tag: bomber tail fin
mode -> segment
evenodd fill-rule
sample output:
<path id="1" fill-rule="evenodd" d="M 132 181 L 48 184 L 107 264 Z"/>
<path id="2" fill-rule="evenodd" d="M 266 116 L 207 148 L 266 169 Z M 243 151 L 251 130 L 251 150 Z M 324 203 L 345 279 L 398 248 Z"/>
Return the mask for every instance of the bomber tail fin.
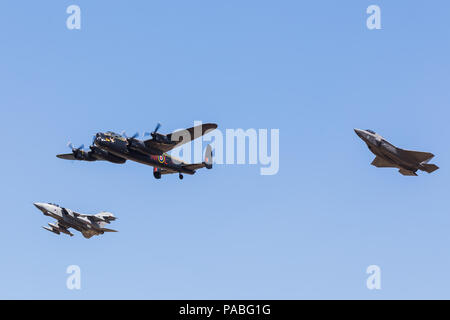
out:
<path id="1" fill-rule="evenodd" d="M 208 145 L 206 149 L 205 156 L 204 160 L 205 166 L 207 169 L 212 169 L 212 165 L 213 161 L 212 156 L 212 149 L 210 145 Z"/>

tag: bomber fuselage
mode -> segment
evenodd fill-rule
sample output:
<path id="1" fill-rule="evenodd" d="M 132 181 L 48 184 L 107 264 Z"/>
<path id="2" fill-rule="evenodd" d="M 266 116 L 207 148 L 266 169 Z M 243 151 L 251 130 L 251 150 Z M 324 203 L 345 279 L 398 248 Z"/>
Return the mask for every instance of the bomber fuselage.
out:
<path id="1" fill-rule="evenodd" d="M 128 140 L 123 137 L 116 134 L 108 133 L 110 134 L 97 133 L 94 142 L 97 147 L 117 157 L 137 162 L 158 168 L 170 169 L 171 170 L 188 174 L 194 174 L 195 172 L 182 167 L 183 162 L 174 159 L 165 153 L 161 154 L 154 154 L 152 150 L 148 148 L 138 140 L 132 139 Z"/>

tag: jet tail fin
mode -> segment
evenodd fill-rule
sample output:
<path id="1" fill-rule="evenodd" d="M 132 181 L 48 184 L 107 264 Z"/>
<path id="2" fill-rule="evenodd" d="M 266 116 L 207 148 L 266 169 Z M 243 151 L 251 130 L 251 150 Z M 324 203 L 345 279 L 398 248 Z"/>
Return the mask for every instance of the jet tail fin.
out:
<path id="1" fill-rule="evenodd" d="M 422 165 L 424 169 L 424 171 L 425 171 L 429 173 L 431 173 L 440 168 L 434 164 L 422 163 Z"/>

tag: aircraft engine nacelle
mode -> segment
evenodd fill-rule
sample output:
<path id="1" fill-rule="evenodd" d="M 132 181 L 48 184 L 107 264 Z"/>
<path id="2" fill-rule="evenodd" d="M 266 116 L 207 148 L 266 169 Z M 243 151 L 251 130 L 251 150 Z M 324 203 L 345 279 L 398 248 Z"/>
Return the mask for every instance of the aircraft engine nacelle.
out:
<path id="1" fill-rule="evenodd" d="M 165 135 L 157 133 L 153 133 L 152 136 L 155 141 L 161 143 L 170 144 L 174 144 L 177 142 L 173 141 L 172 141 Z"/>
<path id="2" fill-rule="evenodd" d="M 147 150 L 147 148 L 143 142 L 139 140 L 134 139 L 130 139 L 129 143 L 128 144 L 128 148 L 136 151 Z"/>
<path id="3" fill-rule="evenodd" d="M 79 149 L 74 149 L 72 152 L 75 159 L 80 160 L 89 160 L 89 153 Z"/>
<path id="4" fill-rule="evenodd" d="M 121 158 L 114 155 L 104 150 L 95 147 L 92 151 L 95 155 L 96 158 L 102 159 L 113 163 L 122 164 L 126 162 L 126 159 Z"/>

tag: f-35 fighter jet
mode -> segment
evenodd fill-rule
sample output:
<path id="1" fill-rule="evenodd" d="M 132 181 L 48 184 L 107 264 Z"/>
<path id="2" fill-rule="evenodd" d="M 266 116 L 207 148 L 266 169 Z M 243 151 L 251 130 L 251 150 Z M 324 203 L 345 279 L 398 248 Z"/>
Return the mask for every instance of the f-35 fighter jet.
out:
<path id="1" fill-rule="evenodd" d="M 371 152 L 375 154 L 376 158 L 372 161 L 372 165 L 379 168 L 387 167 L 394 168 L 398 168 L 400 173 L 407 176 L 417 176 L 416 171 L 421 170 L 430 173 L 440 168 L 434 164 L 427 163 L 435 156 L 432 153 L 416 151 L 411 151 L 398 148 L 391 144 L 378 134 L 371 130 L 353 129 L 356 133 L 367 145 Z"/>
<path id="2" fill-rule="evenodd" d="M 42 227 L 45 229 L 56 234 L 64 233 L 73 236 L 73 234 L 67 229 L 72 228 L 82 233 L 85 238 L 90 238 L 95 235 L 99 235 L 105 232 L 118 232 L 114 230 L 103 227 L 113 221 L 117 219 L 112 213 L 104 212 L 92 215 L 78 213 L 66 208 L 60 207 L 59 205 L 48 203 L 33 203 L 44 215 L 52 217 L 56 219 L 57 223 L 48 223 L 49 227 Z"/>

